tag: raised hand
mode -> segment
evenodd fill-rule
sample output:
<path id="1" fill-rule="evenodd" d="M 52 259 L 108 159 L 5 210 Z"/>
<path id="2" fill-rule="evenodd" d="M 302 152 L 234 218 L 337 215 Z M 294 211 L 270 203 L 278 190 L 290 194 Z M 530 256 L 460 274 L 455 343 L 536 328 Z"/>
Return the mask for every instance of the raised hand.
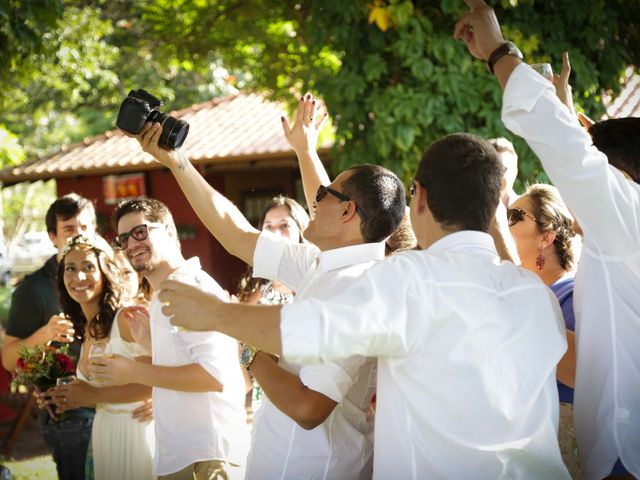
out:
<path id="1" fill-rule="evenodd" d="M 571 71 L 571 67 L 568 52 L 564 52 L 562 56 L 563 66 L 560 75 L 554 74 L 552 82 L 556 90 L 556 93 L 561 102 L 565 104 L 574 117 L 576 114 L 573 102 L 571 85 L 569 83 L 569 78 Z"/>
<path id="2" fill-rule="evenodd" d="M 144 151 L 150 154 L 166 167 L 171 168 L 179 166 L 182 161 L 187 161 L 185 155 L 177 151 L 164 149 L 158 146 L 158 142 L 162 133 L 162 127 L 160 123 L 156 122 L 146 122 L 139 135 L 135 137 L 138 141 Z"/>
<path id="3" fill-rule="evenodd" d="M 463 40 L 466 44 L 471 54 L 475 57 L 483 60 L 487 60 L 493 51 L 506 42 L 501 32 L 499 23 L 492 8 L 487 5 L 483 0 L 464 0 L 471 10 L 462 16 L 455 26 L 454 38 Z"/>
<path id="4" fill-rule="evenodd" d="M 176 281 L 167 280 L 160 285 L 161 290 L 158 299 L 166 304 L 162 309 L 164 314 L 171 318 L 171 323 L 176 326 L 196 331 L 204 331 L 215 330 L 215 322 L 216 318 L 215 309 L 217 305 L 224 305 L 224 302 L 214 295 L 203 291 L 196 287 Z"/>
<path id="5" fill-rule="evenodd" d="M 52 341 L 64 343 L 69 343 L 73 341 L 75 332 L 71 321 L 69 320 L 62 313 L 58 315 L 53 315 L 45 326 L 49 340 Z"/>
<path id="6" fill-rule="evenodd" d="M 298 108 L 295 117 L 295 124 L 291 127 L 286 117 L 281 117 L 284 134 L 288 142 L 297 154 L 311 151 L 315 151 L 319 133 L 324 126 L 328 117 L 326 110 L 319 99 L 314 99 L 310 93 L 300 98 Z"/>

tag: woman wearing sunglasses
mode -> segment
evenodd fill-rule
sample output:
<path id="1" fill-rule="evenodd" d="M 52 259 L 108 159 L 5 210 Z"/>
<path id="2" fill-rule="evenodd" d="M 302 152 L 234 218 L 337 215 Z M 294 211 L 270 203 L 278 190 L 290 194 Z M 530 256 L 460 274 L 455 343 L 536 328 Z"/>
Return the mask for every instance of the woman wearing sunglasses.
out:
<path id="1" fill-rule="evenodd" d="M 145 402 L 151 395 L 151 387 L 133 384 L 115 387 L 101 387 L 87 375 L 89 359 L 97 344 L 101 344 L 105 355 L 115 353 L 144 361 L 148 358 L 145 350 L 134 341 L 126 317 L 139 307 L 132 307 L 131 312 L 122 309 L 139 300 L 134 300 L 139 288 L 138 276 L 119 252 L 114 252 L 103 238 L 79 235 L 71 239 L 63 251 L 58 274 L 58 286 L 61 305 L 65 313 L 72 322 L 82 344 L 82 350 L 76 373 L 77 379 L 69 384 L 55 387 L 53 395 L 57 413 L 63 414 L 66 409 L 86 406 L 97 407 L 92 432 L 93 471 L 95 480 L 124 479 L 152 479 L 152 457 L 155 447 L 153 426 L 148 416 L 138 420 L 134 417 L 144 410 Z"/>
<path id="2" fill-rule="evenodd" d="M 507 211 L 507 216 L 511 234 L 515 240 L 522 267 L 536 273 L 546 285 L 550 287 L 557 297 L 561 307 L 567 331 L 568 350 L 558 365 L 557 374 L 559 395 L 561 406 L 559 442 L 564 461 L 571 473 L 573 478 L 577 478 L 578 462 L 576 451 L 575 433 L 573 427 L 573 389 L 575 381 L 575 339 L 574 335 L 575 323 L 573 307 L 573 271 L 576 255 L 574 224 L 572 217 L 555 187 L 542 184 L 536 184 L 529 187 L 523 196 L 516 200 Z"/>

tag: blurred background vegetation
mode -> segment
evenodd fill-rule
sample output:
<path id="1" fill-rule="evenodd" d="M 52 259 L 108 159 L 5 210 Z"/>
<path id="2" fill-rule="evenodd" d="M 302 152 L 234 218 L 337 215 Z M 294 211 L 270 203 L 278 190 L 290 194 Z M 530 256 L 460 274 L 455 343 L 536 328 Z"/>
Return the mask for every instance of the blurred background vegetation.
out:
<path id="1" fill-rule="evenodd" d="M 176 109 L 240 90 L 258 91 L 291 103 L 295 96 L 308 90 L 324 98 L 331 113 L 336 137 L 335 170 L 363 161 L 386 165 L 407 180 L 428 143 L 449 132 L 467 131 L 487 137 L 508 136 L 500 120 L 501 91 L 483 63 L 472 59 L 462 43 L 451 38 L 455 23 L 466 8 L 462 0 L 224 0 L 3 0 L 0 4 L 0 166 L 7 166 L 113 128 L 118 106 L 130 88 L 144 88 L 165 99 L 167 109 Z M 569 50 L 574 70 L 571 80 L 577 107 L 594 118 L 603 114 L 602 91 L 617 92 L 624 67 L 640 64 L 640 2 L 636 0 L 595 0 L 587 3 L 577 0 L 491 0 L 506 36 L 520 46 L 528 63 L 549 62 L 559 71 L 562 51 Z M 33 208 L 20 203 L 26 191 L 4 197 L 5 218 L 10 222 L 14 212 L 32 212 L 39 222 L 47 206 L 52 187 L 33 187 Z M 527 182 L 546 179 L 539 164 L 523 142 L 514 141 L 521 157 L 518 190 Z M 4 231 L 15 232 L 17 225 L 9 223 Z"/>

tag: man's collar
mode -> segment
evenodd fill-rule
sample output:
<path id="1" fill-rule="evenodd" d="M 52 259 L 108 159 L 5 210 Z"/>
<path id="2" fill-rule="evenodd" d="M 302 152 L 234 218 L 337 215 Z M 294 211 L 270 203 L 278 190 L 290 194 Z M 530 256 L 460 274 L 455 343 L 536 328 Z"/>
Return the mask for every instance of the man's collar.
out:
<path id="1" fill-rule="evenodd" d="M 318 268 L 323 272 L 325 272 L 365 262 L 380 260 L 384 259 L 385 253 L 384 242 L 378 242 L 376 243 L 368 243 L 338 248 L 324 251 L 320 253 Z"/>
<path id="2" fill-rule="evenodd" d="M 456 232 L 449 234 L 438 240 L 428 247 L 425 251 L 430 253 L 434 253 L 442 251 L 461 250 L 483 250 L 493 255 L 497 255 L 495 244 L 492 237 L 487 233 L 476 231 L 465 230 Z"/>

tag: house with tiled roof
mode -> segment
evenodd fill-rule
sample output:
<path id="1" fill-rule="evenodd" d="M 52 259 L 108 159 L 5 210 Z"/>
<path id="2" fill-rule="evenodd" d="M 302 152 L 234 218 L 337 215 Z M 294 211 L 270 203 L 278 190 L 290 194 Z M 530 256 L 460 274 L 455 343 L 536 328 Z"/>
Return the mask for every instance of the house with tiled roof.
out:
<path id="1" fill-rule="evenodd" d="M 113 235 L 110 220 L 114 204 L 120 199 L 144 195 L 156 198 L 165 203 L 173 213 L 186 257 L 199 256 L 204 268 L 226 288 L 231 290 L 235 289 L 235 281 L 247 267 L 234 257 L 228 255 L 217 241 L 208 233 L 191 208 L 171 173 L 151 156 L 142 151 L 137 141 L 115 129 L 72 145 L 64 145 L 57 151 L 44 157 L 31 159 L 20 165 L 0 170 L 0 180 L 5 186 L 26 181 L 55 179 L 58 195 L 75 192 L 95 201 L 100 231 L 108 237 Z M 280 118 L 285 112 L 284 106 L 256 94 L 239 94 L 206 102 L 169 114 L 188 122 L 190 126 L 189 134 L 183 146 L 189 158 L 211 185 L 230 199 L 253 221 L 257 220 L 266 202 L 276 194 L 285 194 L 305 203 L 295 154 L 283 136 Z M 325 145 L 320 151 L 321 158 L 326 162 L 330 145 Z"/>

